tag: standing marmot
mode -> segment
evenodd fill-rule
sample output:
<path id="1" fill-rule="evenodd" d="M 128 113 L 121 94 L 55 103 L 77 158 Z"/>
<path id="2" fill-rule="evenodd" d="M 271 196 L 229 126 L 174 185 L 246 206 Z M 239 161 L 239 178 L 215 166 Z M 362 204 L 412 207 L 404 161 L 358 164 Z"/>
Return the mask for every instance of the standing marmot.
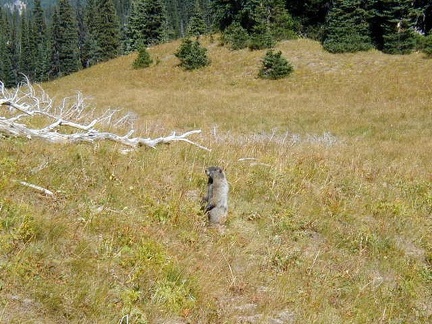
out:
<path id="1" fill-rule="evenodd" d="M 207 196 L 203 199 L 206 204 L 204 208 L 205 213 L 207 213 L 210 224 L 221 224 L 225 223 L 227 217 L 228 209 L 228 195 L 229 187 L 224 171 L 219 167 L 210 167 L 205 170 L 205 172 L 208 177 L 208 181 Z"/>

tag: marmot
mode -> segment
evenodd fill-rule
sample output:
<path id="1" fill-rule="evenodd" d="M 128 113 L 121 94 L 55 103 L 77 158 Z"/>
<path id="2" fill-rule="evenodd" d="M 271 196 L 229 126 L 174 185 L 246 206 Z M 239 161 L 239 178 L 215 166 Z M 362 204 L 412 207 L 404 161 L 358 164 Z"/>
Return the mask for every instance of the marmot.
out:
<path id="1" fill-rule="evenodd" d="M 218 167 L 209 167 L 204 171 L 208 177 L 207 196 L 203 200 L 206 205 L 204 206 L 204 210 L 208 217 L 210 224 L 212 225 L 225 223 L 227 217 L 228 209 L 228 196 L 229 186 L 224 172 L 222 168 Z"/>

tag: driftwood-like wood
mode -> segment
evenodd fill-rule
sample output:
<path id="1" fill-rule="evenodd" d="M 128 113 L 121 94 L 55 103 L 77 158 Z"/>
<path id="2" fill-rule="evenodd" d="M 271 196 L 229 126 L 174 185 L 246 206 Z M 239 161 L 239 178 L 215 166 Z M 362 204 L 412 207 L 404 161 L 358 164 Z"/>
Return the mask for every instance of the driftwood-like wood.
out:
<path id="1" fill-rule="evenodd" d="M 40 86 L 37 90 L 28 80 L 12 90 L 6 88 L 0 80 L 0 133 L 9 136 L 32 138 L 39 138 L 54 143 L 94 142 L 108 140 L 127 146 L 135 148 L 142 146 L 154 148 L 159 144 L 181 141 L 191 144 L 208 151 L 209 149 L 188 139 L 189 136 L 200 133 L 202 130 L 194 130 L 178 135 L 174 132 L 170 136 L 155 138 L 132 137 L 134 132 L 133 127 L 134 118 L 131 113 L 118 117 L 120 110 L 107 109 L 103 114 L 97 116 L 94 110 L 87 107 L 85 98 L 79 91 L 76 96 L 64 98 L 60 104 L 56 106 L 53 101 Z M 104 127 L 109 129 L 128 128 L 128 133 L 122 136 L 112 132 L 98 130 L 96 126 Z M 40 127 L 31 126 L 35 124 L 44 126 Z"/>
<path id="2" fill-rule="evenodd" d="M 40 186 L 36 185 L 23 181 L 18 181 L 19 183 L 20 184 L 26 187 L 28 187 L 36 190 L 37 191 L 42 193 L 46 195 L 46 196 L 50 196 L 53 197 L 54 195 L 55 194 L 51 191 L 47 189 Z"/>

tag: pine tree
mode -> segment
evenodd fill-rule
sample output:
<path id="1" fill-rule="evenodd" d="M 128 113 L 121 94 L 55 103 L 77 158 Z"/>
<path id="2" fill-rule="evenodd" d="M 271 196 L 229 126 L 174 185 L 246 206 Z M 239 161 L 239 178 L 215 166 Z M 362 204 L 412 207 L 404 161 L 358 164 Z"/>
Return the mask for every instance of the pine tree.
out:
<path id="1" fill-rule="evenodd" d="M 249 0 L 243 11 L 243 18 L 247 17 L 249 32 L 251 36 L 249 48 L 253 50 L 258 50 L 268 48 L 272 48 L 276 44 L 276 40 L 274 38 L 272 34 L 271 13 L 269 6 L 271 1 Z"/>
<path id="2" fill-rule="evenodd" d="M 413 49 L 415 45 L 414 28 L 416 18 L 412 0 L 372 0 L 370 5 L 372 18 L 371 19 L 371 24 L 372 32 L 377 48 L 386 53 L 393 54 L 403 54 L 410 53 Z"/>
<path id="3" fill-rule="evenodd" d="M 18 82 L 17 78 L 14 72 L 11 58 L 6 43 L 2 43 L 2 37 L 0 34 L 0 55 L 1 59 L 0 64 L 0 79 L 7 88 L 14 87 Z"/>
<path id="4" fill-rule="evenodd" d="M 423 42 L 423 46 L 422 51 L 428 56 L 426 57 L 432 58 L 432 33 L 431 35 L 425 36 Z"/>
<path id="5" fill-rule="evenodd" d="M 43 43 L 46 39 L 47 28 L 44 16 L 44 12 L 41 5 L 41 0 L 34 0 L 33 19 L 33 20 L 35 27 L 36 42 L 41 42 Z"/>
<path id="6" fill-rule="evenodd" d="M 390 3 L 386 3 L 387 8 L 383 11 L 384 15 L 389 17 L 385 25 L 383 38 L 384 40 L 383 52 L 391 54 L 405 54 L 409 53 L 414 49 L 415 41 L 413 30 L 414 23 L 410 18 L 412 7 L 412 1 L 408 0 L 400 0 L 396 1 L 390 1 Z"/>
<path id="7" fill-rule="evenodd" d="M 247 0 L 245 1 L 215 0 L 212 7 L 215 19 L 221 30 L 224 31 L 234 23 L 238 24 L 247 31 L 250 37 L 249 45 L 251 49 L 260 49 L 273 47 L 278 40 L 294 38 L 295 34 L 293 30 L 294 26 L 294 21 L 286 9 L 284 0 Z"/>
<path id="8" fill-rule="evenodd" d="M 60 25 L 58 12 L 59 11 L 55 10 L 52 15 L 51 40 L 52 45 L 51 47 L 51 51 L 50 68 L 48 78 L 56 78 L 60 76 L 61 66 L 60 60 L 61 44 L 59 40 L 61 36 L 60 31 Z"/>
<path id="9" fill-rule="evenodd" d="M 432 32 L 432 4 L 430 0 L 418 0 L 414 2 L 419 2 L 418 7 L 421 8 L 421 12 L 423 16 L 422 23 L 422 30 L 426 35 L 430 35 Z"/>
<path id="10" fill-rule="evenodd" d="M 144 36 L 145 34 L 146 44 L 151 45 L 159 44 L 167 40 L 167 20 L 166 9 L 163 2 L 160 0 L 147 0 L 146 11 L 145 9 L 146 16 L 145 31 Z"/>
<path id="11" fill-rule="evenodd" d="M 289 12 L 293 17 L 296 22 L 295 27 L 296 30 L 303 35 L 309 38 L 322 41 L 322 27 L 325 23 L 328 11 L 331 6 L 331 3 L 335 3 L 337 1 L 323 0 L 286 0 L 286 6 Z"/>
<path id="12" fill-rule="evenodd" d="M 29 23 L 26 17 L 26 15 L 22 15 L 21 20 L 21 33 L 20 40 L 19 73 L 23 74 L 33 81 L 34 79 L 35 64 L 36 60 L 34 49 L 34 39 L 32 40 L 33 34 L 30 32 Z"/>
<path id="13" fill-rule="evenodd" d="M 31 28 L 33 35 L 35 50 L 35 61 L 34 80 L 39 82 L 40 81 L 46 81 L 48 77 L 49 68 L 50 52 L 50 44 L 48 41 L 47 28 L 44 16 L 44 12 L 41 6 L 41 0 L 35 0 L 34 5 L 33 14 L 33 18 L 31 22 Z"/>
<path id="14" fill-rule="evenodd" d="M 129 18 L 127 29 L 127 33 L 128 37 L 127 37 L 129 44 L 126 46 L 129 51 L 133 51 L 138 49 L 139 47 L 144 45 L 146 41 L 144 33 L 146 21 L 145 22 L 146 12 L 145 0 L 133 0 L 131 4 L 131 14 Z"/>
<path id="15" fill-rule="evenodd" d="M 413 6 L 417 16 L 415 28 L 419 31 L 424 35 L 428 35 L 432 27 L 432 2 L 429 0 L 414 0 L 413 2 Z"/>
<path id="16" fill-rule="evenodd" d="M 166 8 L 166 15 L 167 23 L 168 27 L 167 34 L 168 39 L 174 39 L 185 36 L 184 22 L 180 7 L 183 2 L 176 0 L 165 0 Z"/>
<path id="17" fill-rule="evenodd" d="M 275 52 L 272 50 L 268 50 L 265 55 L 262 61 L 262 66 L 259 72 L 258 76 L 261 78 L 274 80 L 283 78 L 289 75 L 294 71 L 293 67 L 282 55 L 282 51 Z"/>
<path id="18" fill-rule="evenodd" d="M 228 44 L 231 49 L 234 50 L 239 50 L 245 48 L 249 46 L 250 37 L 246 29 L 245 29 L 241 26 L 239 22 L 234 22 L 227 28 L 225 30 L 222 35 L 223 35 L 222 39 L 224 43 L 224 44 Z"/>
<path id="19" fill-rule="evenodd" d="M 213 0 L 211 3 L 211 11 L 214 18 L 215 23 L 219 30 L 223 31 L 231 25 L 232 23 L 237 22 L 241 24 L 247 31 L 248 29 L 243 22 L 241 18 L 242 14 L 242 10 L 244 9 L 244 2 L 248 1 L 236 0 Z"/>
<path id="20" fill-rule="evenodd" d="M 19 24 L 20 20 L 20 15 L 16 10 L 12 15 L 9 26 L 9 34 L 8 47 L 9 55 L 12 67 L 11 70 L 17 82 L 18 82 L 19 63 L 20 59 L 20 28 Z"/>
<path id="21" fill-rule="evenodd" d="M 204 18 L 203 13 L 198 0 L 196 0 L 195 5 L 193 10 L 193 14 L 189 20 L 187 31 L 187 35 L 190 36 L 194 36 L 199 37 L 199 36 L 207 33 L 207 26 L 204 20 Z"/>
<path id="22" fill-rule="evenodd" d="M 204 67 L 210 64 L 210 60 L 208 58 L 206 53 L 207 49 L 201 46 L 201 44 L 197 41 L 199 40 L 193 41 L 189 39 L 184 39 L 181 44 L 175 55 L 181 61 L 180 66 L 187 70 L 192 70 Z"/>
<path id="23" fill-rule="evenodd" d="M 131 1 L 129 0 L 114 0 L 115 10 L 119 19 L 119 23 L 121 27 L 122 26 L 125 25 L 130 14 L 131 5 Z"/>
<path id="24" fill-rule="evenodd" d="M 287 10 L 285 5 L 286 1 L 282 0 L 274 0 L 269 4 L 268 8 L 270 11 L 270 17 L 271 33 L 276 41 L 298 38 L 294 30 L 295 26 L 294 20 L 288 10 Z"/>
<path id="25" fill-rule="evenodd" d="M 72 7 L 68 0 L 60 0 L 58 9 L 53 16 L 52 38 L 53 48 L 51 68 L 52 74 L 55 77 L 64 76 L 72 73 L 78 71 L 79 67 L 78 31 L 76 18 Z"/>
<path id="26" fill-rule="evenodd" d="M 160 0 L 164 7 L 165 17 L 165 38 L 163 41 L 170 39 L 176 39 L 185 37 L 189 30 L 189 26 L 194 24 L 197 5 L 198 4 L 201 11 L 199 24 L 204 21 L 206 28 L 206 32 L 212 27 L 213 19 L 210 7 L 213 0 Z M 134 49 L 129 49 L 130 45 L 127 40 L 127 37 L 124 37 L 123 46 L 127 51 L 136 50 Z M 131 0 L 131 5 L 128 12 L 128 19 L 132 14 L 133 9 L 132 7 L 135 0 Z M 131 20 L 126 20 L 126 24 L 130 25 Z M 130 0 L 116 0 L 121 2 Z M 128 29 L 127 32 L 131 32 Z"/>
<path id="27" fill-rule="evenodd" d="M 7 27 L 6 26 L 7 23 L 4 18 L 2 9 L 0 7 L 0 81 L 4 83 L 5 75 L 5 64 L 7 56 L 7 46 L 8 38 L 6 32 L 5 32 Z"/>
<path id="28" fill-rule="evenodd" d="M 370 32 L 369 25 L 367 21 L 367 11 L 362 6 L 362 0 L 342 0 L 335 2 L 328 15 L 325 30 L 325 34 L 323 42 L 324 48 L 328 51 L 334 53 L 352 52 L 368 50 L 373 47 Z"/>
<path id="29" fill-rule="evenodd" d="M 86 40 L 88 35 L 88 28 L 86 24 L 85 8 L 84 7 L 81 0 L 77 0 L 76 7 L 76 12 L 78 31 L 78 39 L 79 55 L 82 68 L 86 68 L 87 66 Z"/>
<path id="30" fill-rule="evenodd" d="M 133 68 L 136 69 L 145 68 L 150 66 L 153 62 L 150 55 L 145 46 L 141 46 L 138 51 L 138 55 L 136 59 L 134 60 L 133 64 Z"/>
<path id="31" fill-rule="evenodd" d="M 12 61 L 12 57 L 9 44 L 11 43 L 10 36 L 10 24 L 0 7 L 0 79 L 7 88 L 15 86 L 17 83 L 16 75 L 13 68 Z"/>
<path id="32" fill-rule="evenodd" d="M 167 17 L 164 5 L 161 0 L 134 0 L 132 3 L 132 8 L 128 26 L 128 33 L 130 41 L 130 45 L 129 46 L 131 50 L 136 50 L 143 45 L 148 46 L 158 44 L 167 40 Z"/>
<path id="33" fill-rule="evenodd" d="M 116 57 L 119 53 L 120 43 L 119 24 L 114 5 L 112 0 L 96 0 L 96 14 L 94 18 L 95 20 L 95 37 L 98 45 L 96 55 L 99 61 L 105 61 Z"/>
<path id="34" fill-rule="evenodd" d="M 98 56 L 102 52 L 99 46 L 97 38 L 98 31 L 97 24 L 95 17 L 97 16 L 97 7 L 95 1 L 97 0 L 88 0 L 84 12 L 84 28 L 82 31 L 84 34 L 84 39 L 80 57 L 82 66 L 85 68 L 93 65 L 102 60 L 102 58 Z"/>

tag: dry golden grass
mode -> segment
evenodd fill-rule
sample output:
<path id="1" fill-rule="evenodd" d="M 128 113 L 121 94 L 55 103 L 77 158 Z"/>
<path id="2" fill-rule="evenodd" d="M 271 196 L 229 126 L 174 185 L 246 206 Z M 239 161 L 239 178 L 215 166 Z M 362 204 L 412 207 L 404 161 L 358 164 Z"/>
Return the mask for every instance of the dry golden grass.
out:
<path id="1" fill-rule="evenodd" d="M 407 56 L 391 56 L 376 52 L 336 55 L 324 52 L 318 43 L 307 40 L 286 41 L 277 46 L 295 67 L 294 75 L 282 80 L 268 81 L 256 78 L 264 51 L 231 51 L 205 38 L 212 65 L 194 72 L 181 71 L 173 54 L 180 43 L 174 42 L 149 49 L 157 64 L 144 70 L 132 70 L 134 53 L 43 85 L 48 93 L 60 99 L 80 89 L 99 110 L 119 107 L 137 114 L 137 133 L 153 137 L 200 128 L 204 133 L 191 139 L 213 149 L 210 153 L 182 142 L 121 155 L 119 145 L 113 143 L 58 145 L 20 139 L 0 140 L 0 322 L 33 323 L 120 323 L 185 323 L 425 323 L 432 320 L 432 139 L 432 90 L 429 73 L 432 69 L 432 61 L 417 53 Z M 230 184 L 230 218 L 224 234 L 208 229 L 198 204 L 206 186 L 204 167 L 216 164 L 225 167 Z M 25 180 L 56 192 L 56 199 L 47 198 L 14 181 Z"/>

